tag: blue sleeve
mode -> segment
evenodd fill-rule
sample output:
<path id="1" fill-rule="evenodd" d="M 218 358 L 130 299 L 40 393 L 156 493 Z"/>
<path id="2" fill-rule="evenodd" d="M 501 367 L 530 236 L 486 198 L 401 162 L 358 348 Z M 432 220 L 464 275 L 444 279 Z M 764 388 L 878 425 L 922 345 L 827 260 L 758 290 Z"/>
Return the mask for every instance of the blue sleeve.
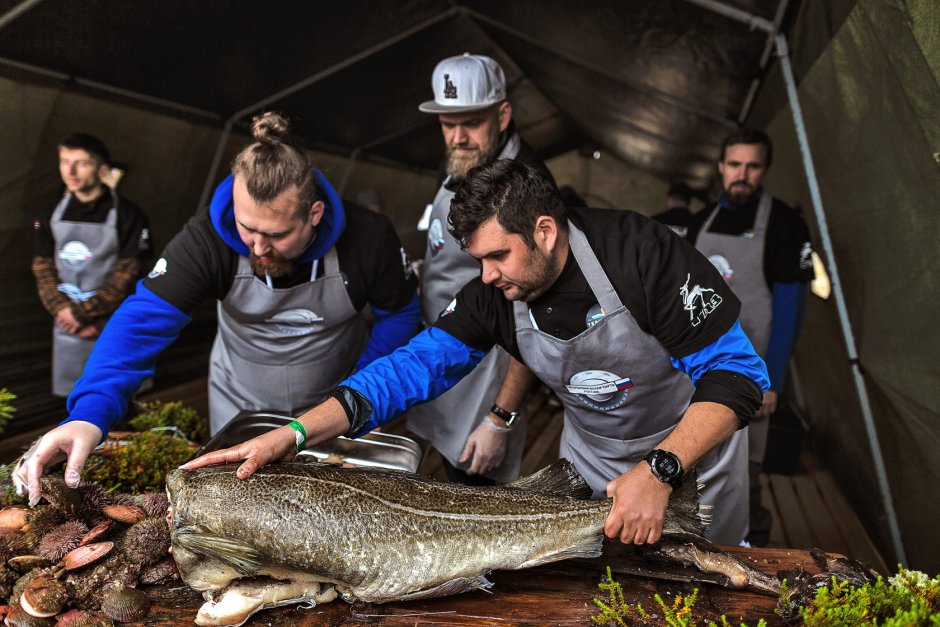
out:
<path id="1" fill-rule="evenodd" d="M 416 294 L 403 308 L 393 311 L 388 311 L 373 307 L 374 321 L 366 347 L 356 363 L 356 371 L 360 370 L 376 359 L 389 354 L 397 348 L 407 343 L 415 334 L 420 327 L 421 313 L 420 300 Z"/>
<path id="2" fill-rule="evenodd" d="M 157 356 L 177 338 L 180 332 L 190 321 L 190 317 L 148 289 L 141 280 L 137 285 L 136 291 L 121 304 L 110 319 L 96 342 L 82 374 L 65 403 L 70 415 L 64 422 L 80 420 L 95 424 L 105 433 L 124 416 L 128 403 L 145 379 L 154 375 Z"/>
<path id="3" fill-rule="evenodd" d="M 757 354 L 753 346 L 741 327 L 740 322 L 736 321 L 729 331 L 703 349 L 681 358 L 672 357 L 671 361 L 674 367 L 690 376 L 694 385 L 698 385 L 699 380 L 706 374 L 712 371 L 720 370 L 738 373 L 753 381 L 764 391 L 769 390 L 769 380 L 765 363 Z"/>
<path id="4" fill-rule="evenodd" d="M 770 388 L 778 392 L 782 391 L 786 378 L 788 366 L 798 333 L 801 327 L 806 304 L 807 283 L 799 282 L 790 283 L 774 283 L 772 294 L 772 319 L 769 342 L 765 358 L 770 380 Z"/>
<path id="5" fill-rule="evenodd" d="M 436 398 L 455 385 L 475 367 L 485 356 L 486 352 L 467 345 L 448 333 L 432 326 L 412 337 L 410 342 L 384 357 L 377 359 L 339 384 L 354 390 L 363 396 L 371 406 L 371 414 L 365 427 L 357 432 L 357 436 L 382 425 L 403 413 L 415 405 Z"/>

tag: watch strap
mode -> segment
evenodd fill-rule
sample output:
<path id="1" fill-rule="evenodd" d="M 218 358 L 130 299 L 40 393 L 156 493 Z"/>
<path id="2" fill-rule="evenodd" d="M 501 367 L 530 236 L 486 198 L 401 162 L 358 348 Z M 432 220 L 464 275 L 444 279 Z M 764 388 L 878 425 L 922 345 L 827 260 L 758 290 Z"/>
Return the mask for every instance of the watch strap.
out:
<path id="1" fill-rule="evenodd" d="M 507 428 L 511 428 L 518 418 L 518 412 L 509 412 L 495 404 L 490 408 L 490 413 L 505 421 Z"/>

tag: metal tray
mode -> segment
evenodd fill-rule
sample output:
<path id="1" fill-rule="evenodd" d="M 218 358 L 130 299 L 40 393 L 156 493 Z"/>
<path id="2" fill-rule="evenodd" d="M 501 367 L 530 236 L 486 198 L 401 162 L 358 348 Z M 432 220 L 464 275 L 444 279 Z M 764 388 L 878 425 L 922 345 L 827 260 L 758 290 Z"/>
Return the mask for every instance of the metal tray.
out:
<path id="1" fill-rule="evenodd" d="M 311 447 L 297 455 L 296 461 L 319 461 L 330 460 L 358 467 L 376 467 L 416 472 L 423 456 L 418 444 L 408 437 L 380 432 L 371 432 L 359 438 L 352 439 L 341 436 Z M 236 445 L 270 430 L 287 424 L 294 418 L 270 412 L 242 411 L 199 450 L 196 456 Z"/>

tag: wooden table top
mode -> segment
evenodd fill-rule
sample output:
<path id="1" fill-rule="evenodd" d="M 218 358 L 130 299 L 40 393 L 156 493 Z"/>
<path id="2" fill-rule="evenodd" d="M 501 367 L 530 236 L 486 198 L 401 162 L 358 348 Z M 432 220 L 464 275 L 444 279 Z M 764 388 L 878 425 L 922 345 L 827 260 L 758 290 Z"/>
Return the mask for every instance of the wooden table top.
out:
<path id="1" fill-rule="evenodd" d="M 656 567 L 617 547 L 611 547 L 601 559 L 565 561 L 519 571 L 495 571 L 488 576 L 495 584 L 490 594 L 478 591 L 436 599 L 378 604 L 357 602 L 351 605 L 339 599 L 313 608 L 294 606 L 265 610 L 254 615 L 245 625 L 296 625 L 304 627 L 318 625 L 486 625 L 527 624 L 580 625 L 591 624 L 591 616 L 599 614 L 594 598 L 607 602 L 610 595 L 597 587 L 606 577 L 606 567 L 611 566 L 615 580 L 621 584 L 626 602 L 632 604 L 640 603 L 648 613 L 662 618 L 662 612 L 654 597 L 657 593 L 669 605 L 679 594 L 689 596 L 695 587 L 700 590 L 692 614 L 697 624 L 719 623 L 723 614 L 734 626 L 744 622 L 753 627 L 763 618 L 770 626 L 783 624 L 776 612 L 777 598 L 748 591 L 734 591 L 711 583 L 671 581 L 628 574 Z M 180 582 L 167 585 L 145 588 L 153 603 L 146 624 L 169 625 L 190 625 L 202 603 L 201 596 Z M 801 569 L 815 574 L 819 569 L 807 551 L 721 547 L 761 571 L 773 575 L 780 571 Z"/>

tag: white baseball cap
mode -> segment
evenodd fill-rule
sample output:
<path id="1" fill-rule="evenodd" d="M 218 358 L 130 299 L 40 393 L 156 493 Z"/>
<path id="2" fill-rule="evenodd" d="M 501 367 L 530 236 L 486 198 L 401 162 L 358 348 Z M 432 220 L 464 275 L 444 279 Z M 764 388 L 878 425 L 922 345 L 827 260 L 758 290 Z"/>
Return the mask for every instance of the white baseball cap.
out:
<path id="1" fill-rule="evenodd" d="M 504 73 L 499 64 L 490 57 L 466 53 L 462 55 L 448 58 L 438 63 L 432 75 L 432 87 L 435 98 L 419 105 L 419 110 L 428 113 L 459 113 L 485 109 L 506 99 L 506 83 Z"/>

